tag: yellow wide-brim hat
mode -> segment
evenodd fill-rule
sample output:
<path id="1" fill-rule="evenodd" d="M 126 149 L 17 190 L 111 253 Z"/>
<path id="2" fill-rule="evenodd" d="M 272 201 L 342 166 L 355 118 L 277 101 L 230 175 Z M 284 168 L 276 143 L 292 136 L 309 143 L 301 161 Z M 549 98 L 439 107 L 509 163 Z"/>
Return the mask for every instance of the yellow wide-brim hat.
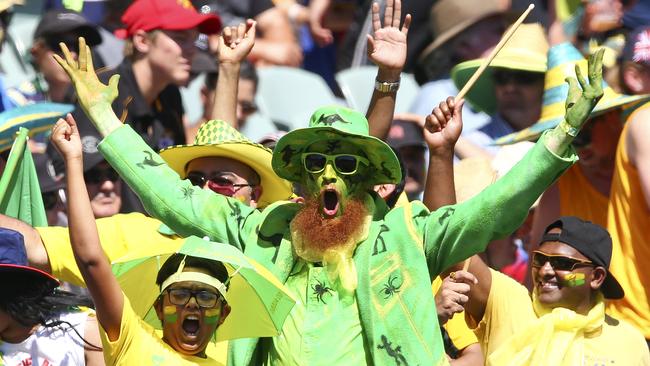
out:
<path id="1" fill-rule="evenodd" d="M 476 109 L 491 115 L 496 112 L 496 99 L 493 78 L 493 68 L 502 68 L 523 71 L 542 73 L 547 72 L 547 53 L 549 48 L 543 27 L 538 23 L 522 24 L 493 60 L 464 98 Z M 485 59 L 481 58 L 460 63 L 451 70 L 451 77 L 459 91 L 465 85 Z"/>
<path id="2" fill-rule="evenodd" d="M 290 199 L 292 195 L 292 188 L 289 182 L 277 176 L 271 167 L 272 151 L 261 145 L 249 140 L 223 120 L 210 120 L 201 125 L 197 133 L 194 144 L 188 145 L 178 145 L 169 147 L 161 151 L 160 155 L 167 163 L 173 169 L 183 178 L 185 177 L 187 164 L 194 159 L 205 157 L 223 157 L 232 159 L 247 165 L 260 176 L 262 192 L 257 204 L 260 209 L 277 201 Z"/>
<path id="3" fill-rule="evenodd" d="M 565 104 L 568 93 L 569 87 L 565 80 L 568 76 L 576 78 L 575 69 L 576 64 L 580 67 L 583 77 L 587 78 L 588 62 L 571 43 L 563 43 L 549 48 L 548 61 L 548 70 L 545 77 L 545 86 L 542 109 L 540 119 L 533 125 L 525 129 L 500 138 L 494 142 L 498 145 L 509 144 L 527 140 L 536 140 L 545 130 L 556 127 L 565 117 Z M 625 108 L 639 102 L 649 99 L 650 95 L 625 95 L 615 92 L 603 79 L 603 96 L 595 107 L 589 117 L 592 118 L 617 108 Z"/>

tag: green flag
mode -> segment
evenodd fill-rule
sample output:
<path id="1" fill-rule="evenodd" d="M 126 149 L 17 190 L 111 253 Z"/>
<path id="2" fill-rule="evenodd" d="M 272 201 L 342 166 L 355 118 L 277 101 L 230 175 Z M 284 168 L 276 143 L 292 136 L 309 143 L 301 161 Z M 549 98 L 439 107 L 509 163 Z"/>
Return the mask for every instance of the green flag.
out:
<path id="1" fill-rule="evenodd" d="M 27 145 L 28 134 L 28 130 L 24 128 L 20 128 L 14 142 L 4 171 L 0 179 L 0 212 L 8 216 L 16 218 L 33 226 L 47 226 L 47 219 L 35 167 L 31 153 Z"/>

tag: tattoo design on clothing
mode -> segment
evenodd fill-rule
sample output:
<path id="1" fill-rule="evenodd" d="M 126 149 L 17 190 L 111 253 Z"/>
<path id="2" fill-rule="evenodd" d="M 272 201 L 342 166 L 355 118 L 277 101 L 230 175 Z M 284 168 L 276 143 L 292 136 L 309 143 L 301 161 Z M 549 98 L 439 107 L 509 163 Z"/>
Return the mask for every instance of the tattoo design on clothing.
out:
<path id="1" fill-rule="evenodd" d="M 327 115 L 329 116 L 322 115 L 320 116 L 318 122 L 316 123 L 323 124 L 329 126 L 336 122 L 340 122 L 348 124 L 352 123 L 351 122 L 345 121 L 341 116 L 337 114 L 332 114 L 334 115 Z"/>
<path id="2" fill-rule="evenodd" d="M 330 295 L 331 295 L 332 288 L 325 286 L 324 284 L 317 280 L 315 280 L 317 284 L 311 286 L 313 290 L 317 300 L 318 301 L 323 302 L 321 303 L 326 304 L 323 298 L 323 297 L 326 293 Z"/>
<path id="3" fill-rule="evenodd" d="M 380 231 L 374 244 L 372 256 L 385 252 L 387 250 L 386 245 L 384 239 L 381 235 L 385 232 L 387 232 L 390 230 L 386 225 L 382 224 L 380 227 Z M 379 246 L 381 243 L 381 247 Z"/>
<path id="4" fill-rule="evenodd" d="M 146 165 L 147 166 L 155 167 L 165 164 L 162 162 L 157 162 L 153 157 L 153 156 L 152 152 L 148 151 L 144 151 L 142 152 L 146 155 L 144 158 L 142 162 L 135 164 L 142 169 L 144 169 Z"/>
<path id="5" fill-rule="evenodd" d="M 390 275 L 388 280 L 380 292 L 380 295 L 384 294 L 384 299 L 388 299 L 394 295 L 395 293 L 399 293 L 402 285 L 402 283 L 398 284 L 400 285 L 395 285 L 395 281 L 397 280 L 397 276 Z"/>
<path id="6" fill-rule="evenodd" d="M 397 345 L 394 349 L 391 341 L 390 343 L 385 335 L 381 335 L 381 340 L 382 344 L 378 345 L 377 348 L 386 350 L 387 354 L 392 358 L 393 358 L 398 366 L 403 365 L 407 366 L 408 364 L 401 350 L 401 346 Z"/>

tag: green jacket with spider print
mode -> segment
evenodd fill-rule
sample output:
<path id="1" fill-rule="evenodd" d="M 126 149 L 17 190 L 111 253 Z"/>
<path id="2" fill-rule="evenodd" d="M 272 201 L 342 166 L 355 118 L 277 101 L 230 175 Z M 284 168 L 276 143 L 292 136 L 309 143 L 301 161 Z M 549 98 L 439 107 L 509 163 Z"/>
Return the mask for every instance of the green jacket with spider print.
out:
<path id="1" fill-rule="evenodd" d="M 577 159 L 571 150 L 563 157 L 559 157 L 545 149 L 544 136 L 509 173 L 475 197 L 467 201 L 430 212 L 418 201 L 389 211 L 384 203 L 374 195 L 375 209 L 367 238 L 358 245 L 354 255 L 358 278 L 356 297 L 367 351 L 375 365 L 435 365 L 447 363 L 438 323 L 434 299 L 430 288 L 432 279 L 448 267 L 482 251 L 489 242 L 512 233 L 522 223 L 534 201 L 550 185 Z M 281 281 L 285 282 L 296 259 L 292 247 L 289 223 L 301 206 L 288 202 L 278 202 L 261 211 L 249 207 L 236 200 L 193 187 L 189 181 L 183 180 L 165 164 L 147 165 L 139 163 L 151 153 L 157 162 L 163 162 L 126 124 L 112 132 L 98 147 L 106 159 L 140 197 L 148 211 L 181 235 L 208 236 L 211 240 L 232 244 L 273 272 Z M 271 339 L 231 340 L 228 358 L 229 365 L 258 365 L 267 360 L 268 343 Z M 395 278 L 392 283 L 399 291 L 386 291 L 386 285 L 391 278 Z M 337 337 L 333 334 L 323 337 Z"/>

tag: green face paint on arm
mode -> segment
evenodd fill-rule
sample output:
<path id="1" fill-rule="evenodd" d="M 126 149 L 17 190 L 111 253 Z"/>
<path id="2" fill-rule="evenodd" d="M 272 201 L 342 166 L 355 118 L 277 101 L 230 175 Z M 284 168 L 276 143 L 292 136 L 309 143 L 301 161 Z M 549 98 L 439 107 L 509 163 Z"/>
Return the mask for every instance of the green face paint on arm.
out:
<path id="1" fill-rule="evenodd" d="M 221 309 L 220 307 L 216 308 L 210 309 L 205 310 L 204 317 L 205 323 L 211 325 L 216 324 L 218 323 L 220 319 Z"/>
<path id="2" fill-rule="evenodd" d="M 163 311 L 164 317 L 164 321 L 168 323 L 174 323 L 178 320 L 178 316 L 176 306 L 174 305 L 166 305 L 168 306 L 164 306 Z"/>
<path id="3" fill-rule="evenodd" d="M 563 285 L 569 287 L 576 287 L 584 285 L 586 281 L 585 277 L 586 277 L 584 273 L 569 273 L 563 277 Z"/>

